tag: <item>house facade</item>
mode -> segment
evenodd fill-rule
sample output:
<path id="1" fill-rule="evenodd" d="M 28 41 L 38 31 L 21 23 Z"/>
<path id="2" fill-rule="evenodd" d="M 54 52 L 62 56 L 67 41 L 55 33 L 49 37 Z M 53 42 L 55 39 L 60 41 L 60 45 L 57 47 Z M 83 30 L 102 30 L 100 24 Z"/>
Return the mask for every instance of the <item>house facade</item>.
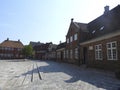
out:
<path id="1" fill-rule="evenodd" d="M 39 59 L 43 60 L 47 59 L 46 53 L 48 52 L 48 48 L 51 43 L 45 43 L 47 44 L 35 45 L 33 48 L 35 52 L 35 59 Z"/>
<path id="2" fill-rule="evenodd" d="M 113 10 L 107 10 L 109 9 L 107 5 L 107 7 L 105 7 L 105 11 L 104 14 L 94 20 L 89 23 L 88 23 L 87 27 L 89 32 L 89 36 L 88 40 L 85 41 L 80 43 L 80 58 L 81 64 L 86 64 L 87 66 L 100 68 L 110 70 L 116 70 L 120 68 L 120 7 L 118 4 L 118 6 L 112 9 Z"/>
<path id="3" fill-rule="evenodd" d="M 65 59 L 66 59 L 68 63 L 80 64 L 78 63 L 80 63 L 79 54 L 80 53 L 79 50 L 80 46 L 79 48 L 79 43 L 87 39 L 89 37 L 86 37 L 88 33 L 87 29 L 87 25 L 83 23 L 73 22 L 73 19 L 71 19 L 71 21 L 68 32 L 66 36 L 66 49 L 65 54 L 66 52 L 65 56 L 66 55 Z"/>
<path id="4" fill-rule="evenodd" d="M 57 47 L 56 52 L 56 61 L 62 62 L 66 62 L 66 57 L 65 53 L 66 49 L 65 51 L 66 43 L 67 42 L 62 42 L 64 43 L 60 43 Z"/>
<path id="5" fill-rule="evenodd" d="M 20 59 L 25 57 L 22 55 L 22 50 L 24 46 L 20 40 L 17 41 L 13 41 L 8 39 L 4 41 L 0 44 L 0 59 Z"/>
<path id="6" fill-rule="evenodd" d="M 46 54 L 46 59 L 51 60 L 56 60 L 56 51 L 57 45 L 52 43 L 51 43 L 48 48 L 48 52 Z"/>

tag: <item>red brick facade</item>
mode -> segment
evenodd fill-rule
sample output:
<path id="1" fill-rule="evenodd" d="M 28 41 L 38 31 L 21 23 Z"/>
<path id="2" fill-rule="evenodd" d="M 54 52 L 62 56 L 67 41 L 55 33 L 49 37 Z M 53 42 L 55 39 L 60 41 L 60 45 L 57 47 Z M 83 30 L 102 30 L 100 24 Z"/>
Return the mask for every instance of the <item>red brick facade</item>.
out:
<path id="1" fill-rule="evenodd" d="M 116 70 L 120 68 L 120 35 L 112 37 L 111 37 L 104 39 L 103 39 L 96 41 L 92 40 L 94 41 L 92 42 L 89 41 L 85 43 L 81 43 L 81 49 L 80 53 L 81 51 L 80 56 L 81 64 L 85 61 L 86 64 L 91 67 L 95 67 L 109 70 Z M 108 56 L 107 47 L 107 43 L 108 43 L 111 42 L 116 42 L 117 59 L 118 60 L 108 60 L 107 54 Z M 95 55 L 95 45 L 100 45 L 101 43 L 102 49 L 102 60 L 96 60 Z M 84 48 L 86 48 L 86 53 L 84 53 Z M 83 57 L 86 56 L 86 58 Z"/>
<path id="2" fill-rule="evenodd" d="M 84 32 L 88 32 L 86 30 L 86 24 L 74 22 L 73 23 L 73 19 L 71 19 L 71 23 L 67 34 L 66 37 L 66 58 L 67 62 L 77 64 L 79 64 L 80 60 L 79 59 L 79 43 L 86 39 L 86 37 L 85 37 L 87 33 Z"/>
<path id="3" fill-rule="evenodd" d="M 51 43 L 47 43 L 45 44 L 37 45 L 32 48 L 35 50 L 35 59 L 46 59 L 47 58 L 46 55 L 47 51 L 48 53 L 48 48 Z"/>

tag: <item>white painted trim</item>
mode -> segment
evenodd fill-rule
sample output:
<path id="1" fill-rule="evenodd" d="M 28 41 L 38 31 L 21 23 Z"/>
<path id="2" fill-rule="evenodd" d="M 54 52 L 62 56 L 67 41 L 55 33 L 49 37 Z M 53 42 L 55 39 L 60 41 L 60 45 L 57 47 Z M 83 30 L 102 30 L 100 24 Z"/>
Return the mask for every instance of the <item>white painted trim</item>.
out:
<path id="1" fill-rule="evenodd" d="M 118 59 L 117 46 L 117 41 L 112 41 L 114 42 L 109 42 L 106 44 L 107 50 L 107 59 L 110 60 L 117 60 Z M 113 51 L 112 52 L 111 54 L 112 58 L 109 58 L 108 54 L 108 50 L 112 50 L 115 49 L 116 49 L 116 59 L 113 59 Z M 116 47 L 112 48 L 114 47 L 108 48 L 107 46 L 109 43 L 112 47 L 112 43 L 115 43 L 116 45 Z"/>
<path id="2" fill-rule="evenodd" d="M 101 58 L 100 59 L 100 55 L 99 51 L 101 51 L 102 54 L 102 44 L 98 44 L 93 47 L 95 47 L 95 60 L 103 60 L 103 53 Z M 96 56 L 96 50 L 98 53 L 98 59 Z M 99 49 L 96 49 L 96 46 L 98 47 L 101 46 L 101 49 L 97 48 Z"/>

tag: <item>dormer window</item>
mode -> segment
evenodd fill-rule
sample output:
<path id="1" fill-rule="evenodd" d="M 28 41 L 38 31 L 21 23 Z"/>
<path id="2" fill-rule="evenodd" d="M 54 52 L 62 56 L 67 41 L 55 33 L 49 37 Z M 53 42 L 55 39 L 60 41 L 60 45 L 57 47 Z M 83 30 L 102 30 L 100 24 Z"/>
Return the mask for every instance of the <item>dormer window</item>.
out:
<path id="1" fill-rule="evenodd" d="M 102 30 L 104 29 L 104 26 L 103 26 L 99 29 Z"/>
<path id="2" fill-rule="evenodd" d="M 93 30 L 92 33 L 93 34 L 97 31 Z"/>

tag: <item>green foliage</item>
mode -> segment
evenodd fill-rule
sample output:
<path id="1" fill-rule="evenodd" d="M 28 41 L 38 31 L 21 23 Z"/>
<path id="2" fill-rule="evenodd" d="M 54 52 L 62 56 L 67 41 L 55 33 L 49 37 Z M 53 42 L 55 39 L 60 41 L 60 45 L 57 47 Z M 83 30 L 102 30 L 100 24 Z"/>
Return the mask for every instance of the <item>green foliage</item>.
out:
<path id="1" fill-rule="evenodd" d="M 23 51 L 22 51 L 25 57 L 25 58 L 30 57 L 32 57 L 34 53 L 33 49 L 31 45 L 26 45 L 25 47 L 24 45 Z"/>

